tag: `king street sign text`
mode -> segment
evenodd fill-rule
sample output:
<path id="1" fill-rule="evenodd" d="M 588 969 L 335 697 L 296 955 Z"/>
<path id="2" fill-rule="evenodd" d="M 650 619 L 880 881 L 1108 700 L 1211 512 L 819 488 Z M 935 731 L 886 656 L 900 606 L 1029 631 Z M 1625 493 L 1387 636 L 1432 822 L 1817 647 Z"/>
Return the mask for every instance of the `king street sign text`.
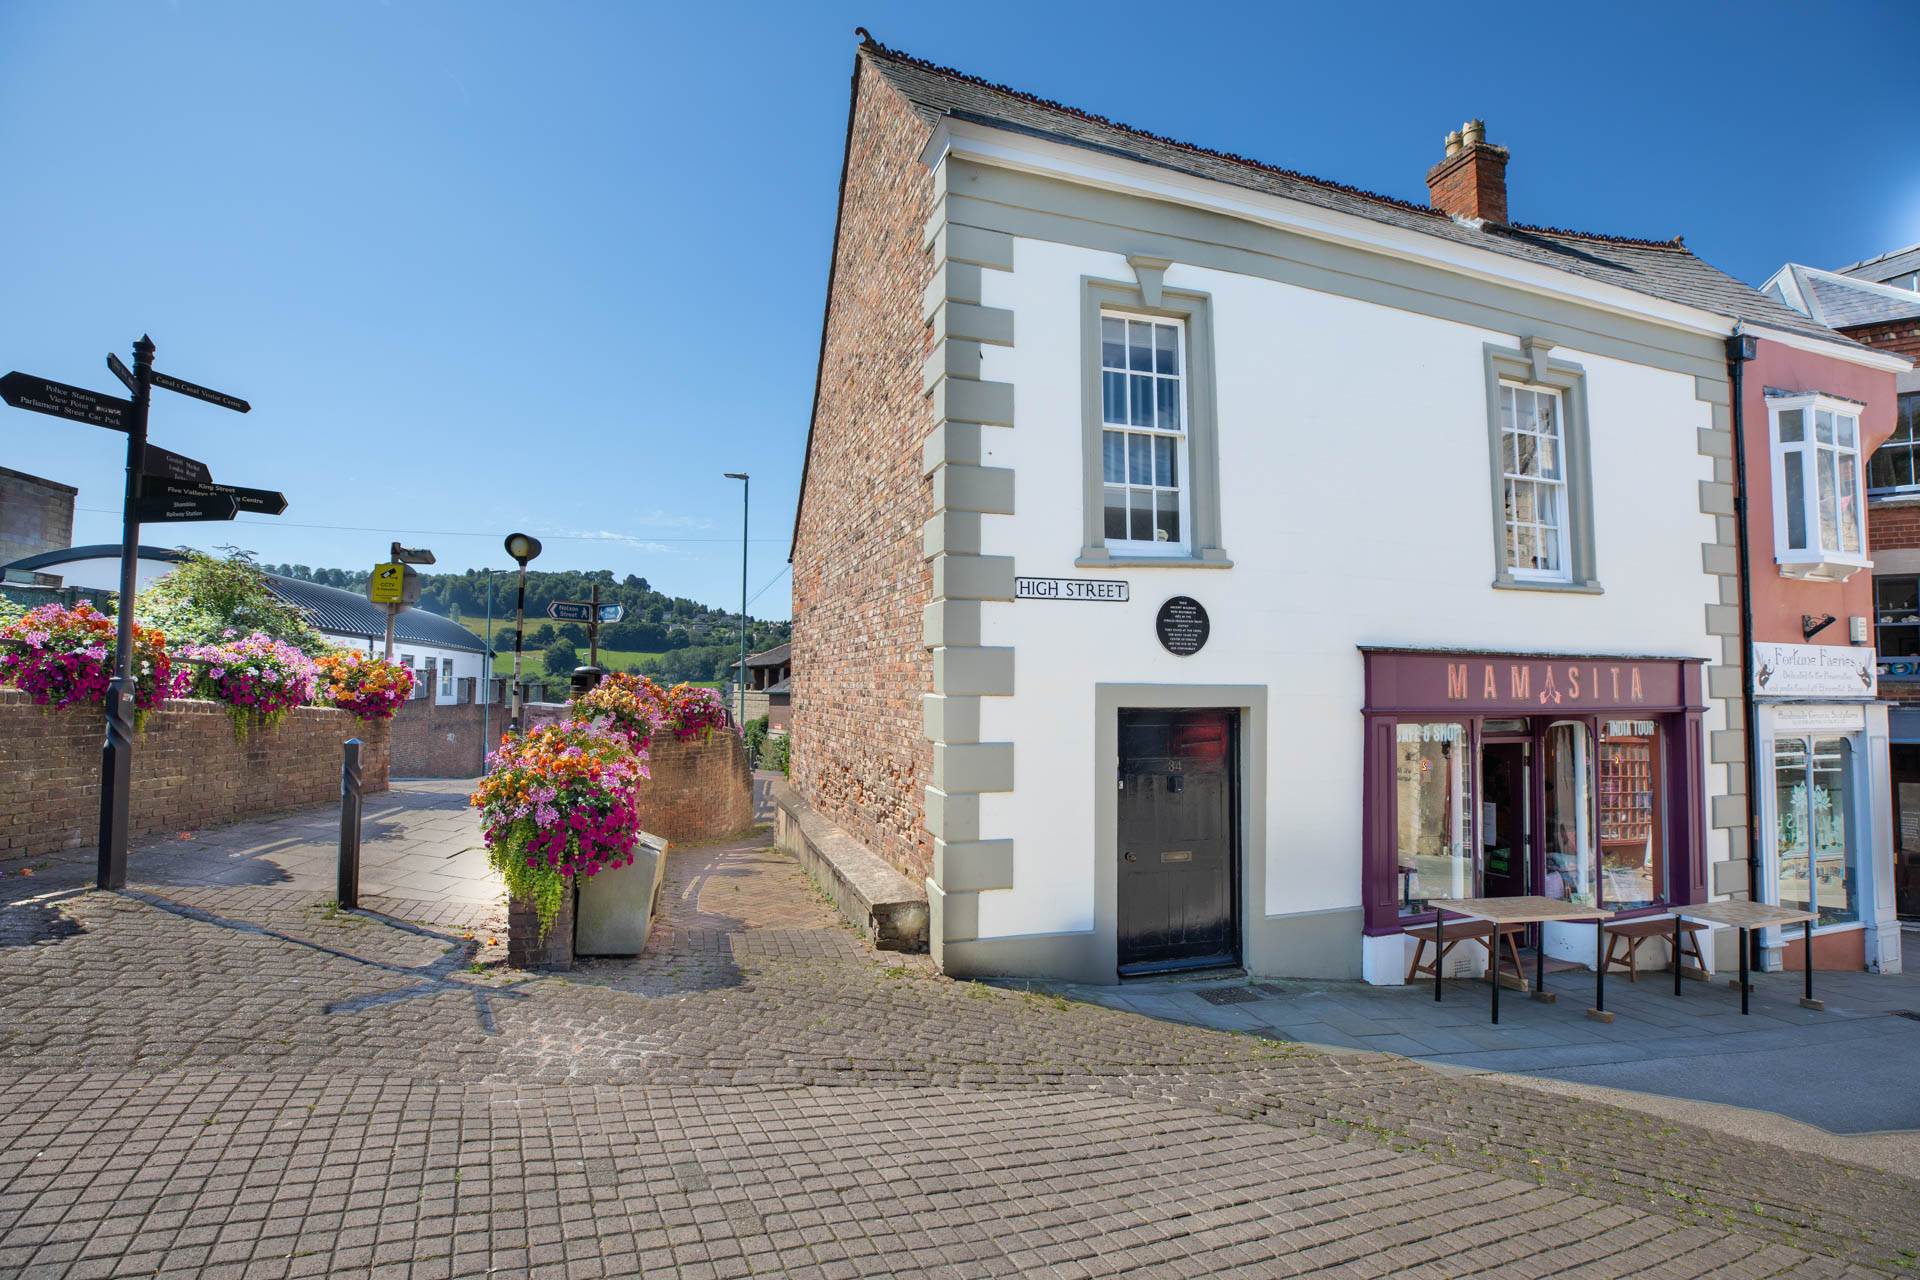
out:
<path id="1" fill-rule="evenodd" d="M 131 431 L 132 402 L 55 381 L 17 372 L 0 377 L 0 397 L 9 405 L 71 420 L 124 432 Z"/>
<path id="2" fill-rule="evenodd" d="M 1016 577 L 1015 582 L 1015 598 L 1107 602 L 1127 602 L 1130 598 L 1128 582 L 1121 580 L 1097 580 L 1029 577 Z"/>

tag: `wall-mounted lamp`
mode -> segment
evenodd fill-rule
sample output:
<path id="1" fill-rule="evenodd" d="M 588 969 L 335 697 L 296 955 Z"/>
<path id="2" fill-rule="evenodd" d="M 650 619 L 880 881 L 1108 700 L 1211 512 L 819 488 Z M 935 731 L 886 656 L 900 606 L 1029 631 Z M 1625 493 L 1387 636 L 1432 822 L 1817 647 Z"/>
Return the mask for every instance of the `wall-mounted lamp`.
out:
<path id="1" fill-rule="evenodd" d="M 1802 616 L 1803 638 L 1809 640 L 1836 621 L 1835 616 L 1830 614 L 1818 616 L 1808 614 Z"/>

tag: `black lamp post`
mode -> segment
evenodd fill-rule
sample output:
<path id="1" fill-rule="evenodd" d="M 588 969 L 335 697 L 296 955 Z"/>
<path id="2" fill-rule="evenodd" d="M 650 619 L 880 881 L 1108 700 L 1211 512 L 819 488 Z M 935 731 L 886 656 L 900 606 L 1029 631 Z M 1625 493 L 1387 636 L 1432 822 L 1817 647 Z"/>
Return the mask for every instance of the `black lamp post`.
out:
<path id="1" fill-rule="evenodd" d="M 512 713 L 510 723 L 510 731 L 518 735 L 522 730 L 522 703 L 521 669 L 523 646 L 527 563 L 540 554 L 542 547 L 538 539 L 523 533 L 514 533 L 505 538 L 505 550 L 518 563 L 518 587 L 516 607 Z"/>

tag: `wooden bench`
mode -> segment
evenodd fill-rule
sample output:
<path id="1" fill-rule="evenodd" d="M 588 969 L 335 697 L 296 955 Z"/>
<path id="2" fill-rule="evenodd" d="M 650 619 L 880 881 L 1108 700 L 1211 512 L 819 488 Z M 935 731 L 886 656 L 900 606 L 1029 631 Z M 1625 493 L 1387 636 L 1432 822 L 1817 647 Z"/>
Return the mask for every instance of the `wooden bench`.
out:
<path id="1" fill-rule="evenodd" d="M 1616 967 L 1626 967 L 1630 982 L 1637 982 L 1637 948 L 1650 939 L 1672 940 L 1675 925 L 1671 917 L 1656 916 L 1611 923 L 1604 926 L 1607 936 L 1606 963 L 1610 971 Z M 1681 924 L 1680 956 L 1675 958 L 1676 964 L 1690 955 L 1704 976 L 1706 969 L 1697 935 L 1705 931 L 1706 925 L 1684 920 Z M 1626 943 L 1625 955 L 1617 954 L 1621 942 Z"/>
<path id="2" fill-rule="evenodd" d="M 1458 942 L 1475 941 L 1485 944 L 1493 926 L 1483 920 L 1449 919 L 1444 926 L 1444 949 L 1436 962 L 1423 963 L 1423 957 L 1435 938 L 1432 924 L 1404 927 L 1403 933 L 1416 939 L 1417 944 L 1406 979 L 1409 984 L 1416 982 L 1421 976 L 1434 977 L 1436 963 L 1442 963 Z M 1507 925 L 1501 927 L 1501 934 L 1513 964 L 1513 974 L 1517 975 L 1519 989 L 1527 990 L 1527 983 L 1518 948 L 1519 935 L 1525 930 L 1526 925 Z"/>

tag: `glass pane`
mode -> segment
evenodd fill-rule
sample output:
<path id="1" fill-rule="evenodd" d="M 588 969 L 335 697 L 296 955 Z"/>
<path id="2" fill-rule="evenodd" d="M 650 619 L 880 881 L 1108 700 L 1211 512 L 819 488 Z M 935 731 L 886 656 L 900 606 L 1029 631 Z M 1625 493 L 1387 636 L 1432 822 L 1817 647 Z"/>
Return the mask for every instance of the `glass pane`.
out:
<path id="1" fill-rule="evenodd" d="M 1516 430 L 1516 418 L 1515 403 L 1517 392 L 1513 387 L 1501 386 L 1501 428 L 1504 433 L 1510 433 Z"/>
<path id="2" fill-rule="evenodd" d="M 1535 394 L 1529 391 L 1516 392 L 1515 429 L 1528 432 L 1537 431 L 1538 423 Z"/>
<path id="3" fill-rule="evenodd" d="M 1543 393 L 1536 393 L 1538 417 L 1537 429 L 1541 435 L 1548 437 L 1557 437 L 1559 429 L 1558 424 L 1558 401 L 1556 397 Z"/>
<path id="4" fill-rule="evenodd" d="M 1856 888 L 1850 838 L 1851 776 L 1851 741 L 1845 737 L 1813 739 L 1808 810 L 1812 849 L 1812 907 L 1818 914 L 1818 926 L 1857 920 Z"/>
<path id="5" fill-rule="evenodd" d="M 1804 452 L 1794 451 L 1783 454 L 1787 536 L 1788 548 L 1793 549 L 1806 549 L 1807 543 L 1804 468 Z"/>
<path id="6" fill-rule="evenodd" d="M 1561 487 L 1556 485 L 1545 483 L 1535 484 L 1536 507 L 1538 513 L 1536 517 L 1541 523 L 1557 529 L 1561 523 L 1560 506 Z"/>
<path id="7" fill-rule="evenodd" d="M 1129 468 L 1128 480 L 1134 484 L 1152 484 L 1150 438 L 1143 435 L 1129 435 L 1128 440 Z"/>
<path id="8" fill-rule="evenodd" d="M 1795 409 L 1780 412 L 1778 419 L 1779 440 L 1784 443 L 1798 442 L 1804 439 L 1803 410 Z"/>
<path id="9" fill-rule="evenodd" d="M 1836 417 L 1835 424 L 1835 431 L 1836 443 L 1842 446 L 1853 447 L 1855 442 L 1856 419 L 1850 416 L 1841 415 Z"/>
<path id="10" fill-rule="evenodd" d="M 1528 481 L 1514 481 L 1512 485 L 1512 510 L 1513 518 L 1520 521 L 1535 521 L 1538 517 L 1535 499 L 1536 485 Z"/>
<path id="11" fill-rule="evenodd" d="M 1561 453 L 1558 436 L 1542 436 L 1539 441 L 1539 456 L 1538 473 L 1543 477 L 1557 480 L 1562 478 L 1561 467 Z"/>
<path id="12" fill-rule="evenodd" d="M 1103 420 L 1108 423 L 1123 424 L 1127 423 L 1125 375 L 1117 372 L 1107 372 L 1102 375 Z"/>
<path id="13" fill-rule="evenodd" d="M 1109 483 L 1120 483 L 1125 481 L 1125 458 L 1126 454 L 1125 437 L 1122 433 L 1108 431 L 1103 433 L 1103 479 Z"/>
<path id="14" fill-rule="evenodd" d="M 1129 368 L 1136 371 L 1150 371 L 1152 367 L 1153 351 L 1152 326 L 1146 322 L 1136 321 L 1129 321 Z"/>
<path id="15" fill-rule="evenodd" d="M 1808 889 L 1810 877 L 1808 854 L 1806 741 L 1802 739 L 1776 739 L 1775 754 L 1775 841 L 1779 872 L 1778 885 L 1779 905 L 1808 911 Z"/>
<path id="16" fill-rule="evenodd" d="M 1151 541 L 1153 537 L 1152 524 L 1152 495 L 1150 491 L 1132 490 L 1130 494 L 1130 535 L 1132 539 L 1140 541 Z"/>
<path id="17" fill-rule="evenodd" d="M 1102 317 L 1102 363 L 1104 368 L 1121 369 L 1126 368 L 1125 351 L 1125 321 L 1112 317 Z"/>
<path id="18" fill-rule="evenodd" d="M 1395 817 L 1397 836 L 1396 898 L 1403 915 L 1425 911 L 1431 899 L 1474 896 L 1477 891 L 1470 851 L 1465 726 L 1453 723 L 1403 723 L 1397 726 Z"/>
<path id="19" fill-rule="evenodd" d="M 1123 540 L 1127 539 L 1126 489 L 1109 486 L 1104 489 L 1104 538 L 1111 540 Z"/>
<path id="20" fill-rule="evenodd" d="M 1852 455 L 1842 453 L 1837 455 L 1840 494 L 1839 515 L 1842 552 L 1858 555 L 1861 551 L 1860 526 L 1856 470 Z"/>
<path id="21" fill-rule="evenodd" d="M 1558 573 L 1561 568 L 1560 539 L 1559 532 L 1554 526 L 1541 526 L 1538 532 L 1538 567 L 1544 570 Z"/>
<path id="22" fill-rule="evenodd" d="M 1153 441 L 1155 484 L 1171 487 L 1178 484 L 1175 465 L 1175 441 L 1169 437 L 1155 437 Z"/>
<path id="23" fill-rule="evenodd" d="M 1156 353 L 1155 370 L 1162 374 L 1175 375 L 1179 373 L 1178 341 L 1178 331 L 1174 326 L 1158 325 L 1154 327 L 1156 332 Z"/>
<path id="24" fill-rule="evenodd" d="M 1819 410 L 1815 412 L 1816 438 L 1817 443 L 1829 444 L 1834 443 L 1834 416 L 1831 412 L 1824 410 Z"/>
<path id="25" fill-rule="evenodd" d="M 1502 436 L 1502 462 L 1504 471 L 1509 474 L 1516 474 L 1518 470 L 1518 447 L 1519 435 L 1512 433 L 1507 433 Z"/>
<path id="26" fill-rule="evenodd" d="M 1155 498 L 1155 541 L 1167 543 L 1178 543 L 1180 539 L 1179 494 L 1171 492 L 1158 492 Z"/>
<path id="27" fill-rule="evenodd" d="M 1517 452 L 1517 462 L 1513 468 L 1514 474 L 1525 475 L 1538 475 L 1540 462 L 1538 453 L 1540 441 L 1537 436 L 1522 434 L 1514 438 Z"/>
<path id="28" fill-rule="evenodd" d="M 1598 791 L 1601 888 L 1604 906 L 1616 909 L 1643 907 L 1666 898 L 1661 822 L 1661 764 L 1658 729 L 1653 721 L 1603 721 L 1598 766 Z"/>
<path id="29" fill-rule="evenodd" d="M 1513 528 L 1513 567 L 1517 569 L 1535 569 L 1539 567 L 1537 560 L 1538 539 L 1536 526 L 1529 524 L 1516 524 Z"/>
<path id="30" fill-rule="evenodd" d="M 1594 833 L 1592 829 L 1592 752 L 1586 725 L 1561 721 L 1549 727 L 1545 739 L 1545 793 L 1546 869 L 1543 896 L 1584 905 L 1593 904 L 1595 891 Z"/>
<path id="31" fill-rule="evenodd" d="M 1820 539 L 1820 548 L 1828 550 L 1837 550 L 1839 546 L 1837 509 L 1838 503 L 1834 452 L 1827 449 L 1819 449 L 1817 464 L 1818 468 Z"/>
<path id="32" fill-rule="evenodd" d="M 1179 404 L 1179 383 L 1173 378 L 1156 379 L 1157 406 L 1156 425 L 1163 430 L 1181 430 Z"/>
<path id="33" fill-rule="evenodd" d="M 1882 490 L 1896 487 L 1903 482 L 1895 476 L 1907 471 L 1909 466 L 1902 466 L 1896 471 L 1895 457 L 1897 453 L 1904 458 L 1908 451 L 1894 446 L 1884 446 L 1870 457 L 1868 464 L 1868 484 L 1870 490 Z"/>
<path id="34" fill-rule="evenodd" d="M 1135 426 L 1152 427 L 1153 401 L 1152 377 L 1137 374 L 1130 376 L 1130 423 Z"/>
<path id="35" fill-rule="evenodd" d="M 1920 580 L 1913 577 L 1889 577 L 1875 576 L 1874 581 L 1876 607 L 1884 613 L 1897 610 L 1900 614 L 1913 614 L 1920 606 Z M 1883 616 L 1879 621 L 1920 622 L 1920 616 Z"/>

